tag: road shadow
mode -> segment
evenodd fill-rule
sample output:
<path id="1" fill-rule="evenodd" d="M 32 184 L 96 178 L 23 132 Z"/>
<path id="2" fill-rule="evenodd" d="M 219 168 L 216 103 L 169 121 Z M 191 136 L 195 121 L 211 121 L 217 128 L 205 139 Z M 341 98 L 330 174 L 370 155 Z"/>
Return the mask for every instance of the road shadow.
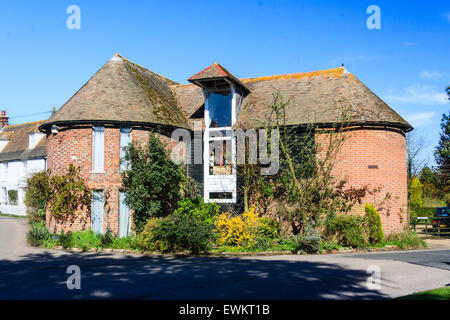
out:
<path id="1" fill-rule="evenodd" d="M 306 261 L 288 261 L 283 259 L 263 260 L 254 258 L 214 257 L 156 257 L 91 253 L 61 253 L 53 251 L 46 251 L 26 255 L 17 260 L 0 260 L 0 299 L 173 299 L 178 300 L 191 299 L 279 299 L 290 300 L 305 299 L 309 300 L 324 299 L 384 299 L 389 297 L 375 290 L 369 290 L 366 285 L 368 274 L 361 270 L 348 270 L 332 264 Z M 69 265 L 78 265 L 81 270 L 81 290 L 68 290 L 66 283 L 69 276 L 66 272 Z"/>

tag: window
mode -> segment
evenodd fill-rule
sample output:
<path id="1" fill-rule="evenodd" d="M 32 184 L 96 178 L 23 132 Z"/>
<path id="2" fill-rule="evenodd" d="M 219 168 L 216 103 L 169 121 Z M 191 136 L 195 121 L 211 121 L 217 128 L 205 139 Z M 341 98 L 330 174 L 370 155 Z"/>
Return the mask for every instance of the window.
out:
<path id="1" fill-rule="evenodd" d="M 2 187 L 2 196 L 1 194 L 2 198 L 2 203 L 6 205 L 8 202 L 8 192 L 6 187 Z"/>
<path id="2" fill-rule="evenodd" d="M 98 233 L 103 234 L 103 190 L 96 190 L 98 191 L 93 191 L 92 198 L 91 219 L 91 230 L 94 232 Z"/>
<path id="3" fill-rule="evenodd" d="M 6 180 L 6 175 L 7 163 L 0 163 L 0 172 L 1 180 Z"/>
<path id="4" fill-rule="evenodd" d="M 233 199 L 233 193 L 231 192 L 210 192 L 209 194 L 209 198 L 212 200 L 223 200 L 225 199 L 229 200 Z"/>
<path id="5" fill-rule="evenodd" d="M 209 127 L 230 127 L 232 124 L 232 105 L 231 103 L 232 99 L 232 95 L 231 91 L 227 91 L 222 93 L 210 92 L 208 97 L 209 113 L 210 123 Z"/>
<path id="6" fill-rule="evenodd" d="M 124 158 L 125 158 L 125 147 L 127 147 L 131 141 L 131 128 L 129 127 L 121 127 L 120 130 L 120 169 L 123 171 L 127 170 L 130 164 L 126 162 Z"/>
<path id="7" fill-rule="evenodd" d="M 29 134 L 29 149 L 34 149 L 40 141 L 44 136 L 44 134 L 43 133 L 35 132 Z"/>
<path id="8" fill-rule="evenodd" d="M 232 145 L 232 140 L 228 139 L 229 140 L 217 140 L 210 142 L 209 151 L 210 149 L 209 168 L 209 175 L 232 175 L 233 173 L 232 168 L 233 170 Z"/>
<path id="9" fill-rule="evenodd" d="M 123 192 L 119 192 L 119 237 L 125 237 L 129 235 L 130 227 L 130 209 L 128 205 L 125 200 L 126 200 L 126 194 Z"/>
<path id="10" fill-rule="evenodd" d="M 92 154 L 93 162 L 92 171 L 98 173 L 102 173 L 104 170 L 104 127 L 102 126 L 94 126 L 93 129 L 93 147 Z"/>
<path id="11" fill-rule="evenodd" d="M 22 168 L 21 177 L 25 177 L 27 174 L 27 161 L 23 161 L 25 162 L 22 162 Z"/>

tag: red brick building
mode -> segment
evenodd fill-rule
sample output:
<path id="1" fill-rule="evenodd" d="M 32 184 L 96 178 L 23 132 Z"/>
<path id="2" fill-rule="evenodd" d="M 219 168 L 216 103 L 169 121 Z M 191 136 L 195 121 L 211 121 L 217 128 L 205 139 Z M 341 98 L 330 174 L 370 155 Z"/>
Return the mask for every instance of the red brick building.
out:
<path id="1" fill-rule="evenodd" d="M 39 128 L 47 134 L 48 166 L 51 175 L 66 172 L 70 162 L 80 167 L 82 176 L 93 193 L 93 201 L 90 209 L 76 215 L 72 221 L 56 222 L 48 215 L 47 227 L 58 230 L 75 230 L 91 228 L 98 232 L 105 232 L 108 228 L 123 237 L 130 231 L 130 212 L 124 201 L 125 195 L 120 191 L 121 181 L 120 175 L 122 150 L 130 141 L 145 142 L 149 131 L 154 131 L 172 147 L 177 143 L 170 139 L 175 129 L 182 129 L 200 144 L 191 148 L 191 164 L 187 166 L 189 174 L 201 183 L 205 200 L 231 204 L 238 202 L 238 183 L 235 170 L 236 158 L 234 129 L 257 127 L 270 111 L 268 108 L 276 91 L 291 101 L 287 116 L 287 124 L 301 127 L 313 123 L 323 127 L 332 127 L 338 119 L 338 111 L 336 105 L 344 101 L 349 107 L 351 129 L 339 155 L 335 171 L 336 176 L 346 178 L 349 186 L 377 188 L 381 190 L 366 200 L 383 207 L 382 217 L 383 227 L 387 233 L 403 228 L 406 223 L 407 198 L 405 132 L 413 129 L 408 123 L 343 67 L 329 70 L 245 79 L 238 79 L 217 63 L 189 78 L 190 84 L 179 84 L 152 72 L 116 54 L 67 102 Z M 230 141 L 231 152 L 214 153 L 211 143 Z M 215 160 L 220 157 L 218 167 L 210 161 L 213 156 Z M 319 142 L 323 137 L 316 134 Z"/>

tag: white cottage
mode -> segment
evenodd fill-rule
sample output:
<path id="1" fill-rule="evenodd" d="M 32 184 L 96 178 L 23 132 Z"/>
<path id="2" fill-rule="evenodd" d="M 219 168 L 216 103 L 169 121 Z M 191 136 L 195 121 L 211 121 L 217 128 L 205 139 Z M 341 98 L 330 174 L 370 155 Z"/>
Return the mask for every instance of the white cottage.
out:
<path id="1" fill-rule="evenodd" d="M 44 122 L 41 121 L 9 126 L 7 117 L 5 111 L 1 111 L 0 120 L 0 212 L 6 214 L 25 215 L 25 207 L 24 202 L 27 179 L 34 173 L 39 171 L 46 170 L 47 145 L 46 144 L 45 134 L 38 131 L 38 127 Z"/>

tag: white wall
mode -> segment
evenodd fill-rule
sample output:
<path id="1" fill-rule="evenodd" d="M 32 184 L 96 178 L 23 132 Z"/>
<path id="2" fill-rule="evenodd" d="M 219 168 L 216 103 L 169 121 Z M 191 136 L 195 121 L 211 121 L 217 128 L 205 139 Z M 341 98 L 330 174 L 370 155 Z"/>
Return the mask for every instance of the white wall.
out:
<path id="1" fill-rule="evenodd" d="M 46 159 L 41 158 L 39 159 L 35 159 L 24 161 L 11 161 L 7 163 L 0 163 L 0 212 L 8 214 L 25 215 L 24 199 L 25 195 L 25 190 L 27 179 L 35 172 L 46 170 Z M 4 190 L 18 190 L 18 202 L 16 206 L 12 206 L 7 202 L 7 198 Z"/>

